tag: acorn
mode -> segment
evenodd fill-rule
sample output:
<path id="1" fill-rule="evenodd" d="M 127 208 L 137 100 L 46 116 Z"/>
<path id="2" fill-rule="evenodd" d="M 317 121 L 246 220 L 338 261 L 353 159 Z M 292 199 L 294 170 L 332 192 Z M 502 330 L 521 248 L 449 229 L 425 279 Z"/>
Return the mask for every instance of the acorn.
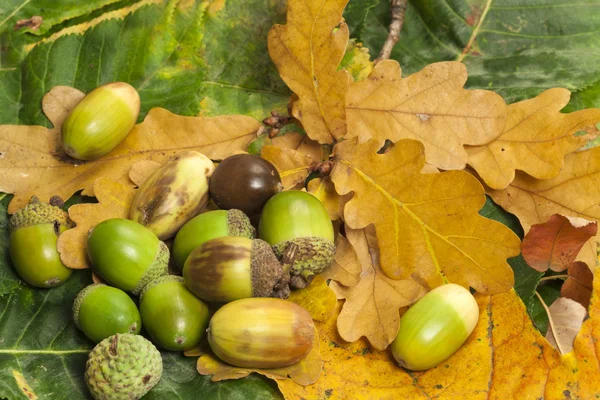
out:
<path id="1" fill-rule="evenodd" d="M 284 270 L 289 270 L 290 276 L 290 286 L 297 288 L 306 287 L 312 280 L 315 275 L 321 272 L 330 265 L 335 256 L 334 233 L 333 226 L 326 209 L 317 198 L 306 192 L 294 190 L 277 193 L 266 204 L 262 212 L 259 224 L 259 237 L 272 245 L 276 255 L 284 263 Z"/>
<path id="2" fill-rule="evenodd" d="M 161 277 L 149 283 L 140 294 L 140 311 L 145 328 L 155 344 L 165 349 L 173 351 L 185 351 L 197 347 L 207 327 L 209 319 L 209 313 L 208 306 L 201 300 L 192 294 L 186 287 L 181 277 L 171 275 Z"/>
<path id="3" fill-rule="evenodd" d="M 298 362 L 308 354 L 313 346 L 315 337 L 313 320 L 308 312 L 300 306 L 287 300 L 268 298 L 248 298 L 229 303 L 219 309 L 212 318 L 207 331 L 209 344 L 213 352 L 222 360 L 235 366 L 247 368 L 278 368 L 287 366 Z"/>
<path id="4" fill-rule="evenodd" d="M 118 333 L 122 333 L 139 334 L 142 325 L 141 316 L 134 302 L 126 293 L 119 289 L 102 284 L 91 284 L 80 291 L 75 300 L 73 306 L 73 318 L 76 325 L 89 339 L 97 343 L 108 337 Z"/>
<path id="5" fill-rule="evenodd" d="M 193 218 L 189 221 L 180 229 L 175 238 L 173 246 L 173 255 L 177 266 L 182 269 L 187 258 L 193 250 L 203 243 L 211 239 L 227 236 L 239 236 L 253 239 L 255 235 L 255 230 L 247 216 L 242 211 L 235 209 L 229 210 L 215 210 L 203 213 Z"/>
<path id="6" fill-rule="evenodd" d="M 108 283 L 125 291 L 138 295 L 147 283 L 168 273 L 169 250 L 165 244 L 161 241 L 148 229 L 142 225 L 126 219 L 116 218 L 103 221 L 94 227 L 89 233 L 87 243 L 88 254 L 94 270 Z"/>
<path id="7" fill-rule="evenodd" d="M 208 200 L 208 179 L 214 171 L 214 165 L 210 159 L 199 152 L 191 151 L 178 154 L 157 170 L 141 185 L 131 205 L 130 212 L 130 219 L 144 225 L 150 230 L 162 241 L 173 237 L 186 222 L 197 215 L 206 207 Z"/>
<path id="8" fill-rule="evenodd" d="M 140 98 L 135 88 L 125 82 L 114 82 L 99 87 L 88 94 L 74 107 L 65 120 L 62 126 L 61 144 L 63 149 L 70 157 L 80 160 L 94 160 L 108 154 L 122 142 L 135 125 L 140 109 Z"/>
<path id="9" fill-rule="evenodd" d="M 13 214 L 9 223 L 10 232 L 9 243 L 9 251 L 14 268 L 23 280 L 33 286 L 41 288 L 52 288 L 65 282 L 72 275 L 72 270 L 62 263 L 56 246 L 59 235 L 68 229 L 74 226 L 67 213 L 57 206 L 41 202 L 34 195 L 27 206 Z M 61 200 L 53 198 L 50 203 L 62 204 Z"/>
<path id="10" fill-rule="evenodd" d="M 235 237 L 227 236 L 209 240 L 198 247 L 190 254 L 185 263 L 183 273 L 186 286 L 198 297 L 209 302 L 228 302 L 239 299 L 251 297 L 289 297 L 289 287 L 281 265 L 275 256 L 270 246 L 262 240 L 243 237 Z"/>
<path id="11" fill-rule="evenodd" d="M 456 284 L 445 284 L 434 289 L 420 299 L 402 316 L 398 333 L 391 345 L 392 353 L 399 365 L 409 370 L 418 371 L 429 369 L 438 365 L 447 359 L 459 349 L 471 334 L 477 323 L 479 316 L 479 310 L 476 300 L 468 290 Z"/>
<path id="12" fill-rule="evenodd" d="M 283 188 L 280 176 L 276 168 L 268 161 L 258 156 L 247 154 L 237 154 L 229 157 L 220 162 L 210 179 L 210 196 L 217 206 L 222 209 L 238 209 L 250 216 L 258 214 L 269 199 Z"/>

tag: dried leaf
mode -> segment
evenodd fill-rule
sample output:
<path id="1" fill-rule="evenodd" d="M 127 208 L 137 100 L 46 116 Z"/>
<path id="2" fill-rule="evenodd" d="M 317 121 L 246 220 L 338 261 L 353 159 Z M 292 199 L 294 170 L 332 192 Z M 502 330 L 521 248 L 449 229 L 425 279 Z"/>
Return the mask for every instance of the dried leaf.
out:
<path id="1" fill-rule="evenodd" d="M 288 300 L 289 300 L 299 305 L 308 311 L 313 319 L 317 321 L 324 321 L 331 317 L 335 309 L 337 302 L 336 295 L 328 285 L 326 281 L 322 275 L 317 275 L 308 287 L 300 290 L 296 290 L 292 292 Z"/>
<path id="2" fill-rule="evenodd" d="M 573 351 L 574 341 L 581 328 L 584 319 L 587 314 L 586 309 L 578 302 L 562 297 L 556 300 L 549 308 L 549 327 L 546 336 L 546 338 L 551 345 L 559 350 L 562 355 Z"/>
<path id="3" fill-rule="evenodd" d="M 290 132 L 276 137 L 271 140 L 271 145 L 284 148 L 289 148 L 295 150 L 299 153 L 310 157 L 315 161 L 322 161 L 326 155 L 322 145 L 316 141 L 310 139 L 307 135 L 294 132 Z"/>
<path id="4" fill-rule="evenodd" d="M 296 385 L 304 386 L 312 384 L 316 382 L 321 374 L 323 364 L 320 353 L 319 331 L 315 328 L 315 340 L 313 348 L 306 357 L 299 362 L 288 367 L 269 369 L 257 369 L 236 367 L 219 360 L 212 352 L 202 355 L 197 362 L 197 370 L 202 375 L 212 375 L 212 382 L 233 379 L 237 379 L 245 377 L 252 373 L 257 373 L 272 379 L 280 380 L 291 380 Z"/>
<path id="5" fill-rule="evenodd" d="M 561 288 L 561 296 L 571 299 L 581 304 L 587 310 L 589 306 L 593 288 L 593 274 L 589 267 L 584 262 L 574 262 L 568 269 L 568 277 Z"/>
<path id="6" fill-rule="evenodd" d="M 374 228 L 359 230 L 347 229 L 346 234 L 349 241 L 357 252 L 362 268 L 361 278 L 359 283 L 355 286 L 347 288 L 340 286 L 336 289 L 337 296 L 346 299 L 343 308 L 338 317 L 337 324 L 340 337 L 349 342 L 353 342 L 365 336 L 376 350 L 384 350 L 395 338 L 400 325 L 400 317 L 399 310 L 413 303 L 425 294 L 426 290 L 422 286 L 411 280 L 393 280 L 384 275 L 379 264 L 379 253 Z"/>
<path id="7" fill-rule="evenodd" d="M 355 250 L 346 237 L 338 233 L 335 243 L 336 247 L 336 253 L 334 262 L 322 273 L 325 279 L 331 279 L 347 287 L 354 286 L 358 284 L 361 278 L 361 273 L 362 267 Z"/>
<path id="8" fill-rule="evenodd" d="M 456 62 L 447 62 L 431 64 L 421 71 L 402 79 L 400 66 L 396 61 L 384 60 L 377 64 L 368 79 L 350 85 L 348 90 L 347 109 L 348 130 L 352 136 L 358 136 L 361 143 L 373 138 L 381 148 L 387 138 L 393 142 L 406 138 L 419 140 L 424 144 L 427 162 L 445 170 L 465 168 L 468 157 L 463 145 L 484 145 L 501 135 L 504 126 L 506 115 L 506 106 L 502 98 L 493 92 L 481 90 L 464 90 L 463 86 L 467 78 L 467 72 L 464 64 Z"/>
<path id="9" fill-rule="evenodd" d="M 268 35 L 268 47 L 271 58 L 277 67 L 282 79 L 299 98 L 294 104 L 292 113 L 302 124 L 310 138 L 321 143 L 330 143 L 346 135 L 346 118 L 345 113 L 346 93 L 350 77 L 346 70 L 337 70 L 345 52 L 349 34 L 348 28 L 341 15 L 348 0 L 316 1 L 288 2 L 287 25 L 274 25 Z"/>
<path id="10" fill-rule="evenodd" d="M 554 214 L 577 217 L 596 222 L 600 221 L 600 185 L 596 182 L 600 181 L 600 147 L 566 155 L 563 169 L 558 177 L 546 180 L 539 180 L 517 170 L 514 181 L 504 190 L 497 190 L 489 189 L 488 193 L 497 204 L 507 211 L 517 216 L 525 233 L 528 233 L 532 225 L 543 223 Z M 585 262 L 589 267 L 594 267 L 597 261 L 596 248 L 596 242 L 600 241 L 600 235 L 596 234 L 592 239 L 587 242 L 577 256 L 577 260 Z"/>
<path id="11" fill-rule="evenodd" d="M 578 218 L 567 217 L 557 214 L 550 217 L 546 223 L 533 225 L 522 241 L 522 253 L 528 265 L 542 273 L 550 269 L 557 272 L 563 271 L 571 266 L 584 244 L 597 233 L 597 222 Z"/>
<path id="12" fill-rule="evenodd" d="M 143 160 L 135 163 L 131 168 L 129 172 L 129 177 L 132 182 L 138 187 L 142 185 L 158 168 L 160 168 L 161 164 L 155 161 L 147 160 Z"/>
<path id="13" fill-rule="evenodd" d="M 70 219 L 75 222 L 76 227 L 66 231 L 58 237 L 57 247 L 63 263 L 70 268 L 79 269 L 90 267 L 87 257 L 86 248 L 86 241 L 89 230 L 102 221 L 112 218 L 128 218 L 130 206 L 136 191 L 130 186 L 119 183 L 106 178 L 98 178 L 94 185 L 94 191 L 99 203 L 78 204 L 71 206 L 68 211 Z"/>
<path id="14" fill-rule="evenodd" d="M 311 179 L 307 186 L 307 191 L 312 194 L 320 200 L 327 210 L 331 220 L 335 221 L 341 218 L 343 213 L 343 204 L 345 204 L 342 199 L 335 190 L 333 183 L 329 177 Z"/>
<path id="15" fill-rule="evenodd" d="M 489 186 L 495 189 L 502 189 L 508 186 L 515 176 L 515 170 L 519 169 L 538 179 L 548 179 L 556 177 L 562 168 L 564 156 L 579 149 L 588 141 L 594 138 L 594 135 L 574 135 L 600 120 L 600 109 L 588 109 L 566 114 L 559 111 L 568 104 L 571 94 L 567 89 L 555 88 L 543 92 L 535 98 L 509 105 L 506 123 L 503 134 L 493 141 L 481 146 L 467 148 L 469 163 Z"/>
<path id="16" fill-rule="evenodd" d="M 298 189 L 304 186 L 304 182 L 310 172 L 310 167 L 313 161 L 310 157 L 288 148 L 282 148 L 270 145 L 265 145 L 261 152 L 261 157 L 272 163 L 277 169 L 281 178 L 284 190 Z"/>
<path id="17" fill-rule="evenodd" d="M 162 163 L 171 156 L 183 150 L 195 150 L 203 153 L 212 159 L 221 159 L 240 149 L 244 149 L 253 139 L 260 123 L 251 117 L 233 115 L 208 118 L 179 116 L 161 108 L 152 109 L 141 124 L 137 125 L 119 147 L 98 160 L 75 164 L 65 161 L 59 142 L 61 125 L 71 108 L 82 98 L 83 94 L 75 89 L 66 87 L 56 87 L 44 97 L 43 108 L 54 126 L 51 130 L 39 126 L 7 125 L 0 126 L 0 173 L 4 177 L 0 182 L 0 191 L 16 194 L 9 206 L 10 214 L 24 206 L 34 193 L 43 201 L 48 201 L 51 196 L 56 195 L 65 198 L 82 189 L 84 195 L 94 196 L 93 185 L 97 178 L 104 177 L 123 183 L 129 183 L 128 172 L 135 162 L 147 159 Z"/>
<path id="18" fill-rule="evenodd" d="M 335 164 L 331 177 L 339 194 L 354 192 L 354 197 L 345 205 L 344 218 L 347 225 L 354 229 L 361 229 L 370 224 L 375 224 L 381 255 L 381 267 L 388 277 L 394 279 L 411 278 L 424 286 L 437 287 L 446 280 L 465 286 L 471 286 L 481 293 L 501 293 L 510 289 L 514 282 L 513 272 L 505 260 L 520 253 L 520 240 L 510 229 L 498 222 L 481 217 L 478 212 L 485 203 L 484 191 L 479 182 L 472 176 L 462 171 L 452 171 L 433 174 L 420 174 L 425 162 L 423 144 L 407 139 L 397 143 L 386 154 L 376 154 L 380 144 L 373 140 L 357 146 L 356 140 L 347 140 L 336 145 L 334 156 Z"/>

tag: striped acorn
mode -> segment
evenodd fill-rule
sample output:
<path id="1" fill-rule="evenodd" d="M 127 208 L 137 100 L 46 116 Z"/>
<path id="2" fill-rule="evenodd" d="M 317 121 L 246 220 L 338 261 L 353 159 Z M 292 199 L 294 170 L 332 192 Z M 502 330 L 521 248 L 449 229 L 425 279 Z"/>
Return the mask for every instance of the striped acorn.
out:
<path id="1" fill-rule="evenodd" d="M 189 151 L 178 155 L 174 157 L 156 171 L 142 184 L 131 205 L 130 212 L 130 219 L 144 225 L 160 239 L 165 240 L 173 237 L 184 224 L 197 215 L 206 207 L 208 200 L 208 180 L 214 170 L 214 165 L 210 159 L 199 152 Z"/>
<path id="2" fill-rule="evenodd" d="M 455 284 L 445 284 L 434 289 L 419 300 L 402 316 L 398 333 L 391 345 L 392 352 L 399 365 L 407 369 L 417 371 L 425 370 L 437 366 L 448 358 L 460 348 L 470 335 L 476 326 L 479 316 L 479 311 L 477 303 L 472 294 L 467 289 Z"/>
<path id="3" fill-rule="evenodd" d="M 278 368 L 293 364 L 304 358 L 312 349 L 315 337 L 313 320 L 310 315 L 305 309 L 294 303 L 286 300 L 269 298 L 249 298 L 228 303 L 217 311 L 212 318 L 207 331 L 209 344 L 214 353 L 222 360 L 235 366 L 247 368 Z"/>
<path id="4" fill-rule="evenodd" d="M 183 271 L 183 276 L 187 287 L 198 297 L 209 302 L 228 302 L 239 299 L 251 297 L 289 297 L 289 289 L 281 265 L 275 256 L 270 246 L 262 240 L 227 236 L 207 241 L 194 250 L 186 260 Z"/>
<path id="5" fill-rule="evenodd" d="M 13 266 L 23 280 L 33 286 L 41 288 L 52 288 L 65 282 L 72 275 L 72 270 L 62 263 L 56 246 L 59 235 L 68 229 L 72 227 L 72 223 L 68 217 L 67 213 L 57 206 L 41 202 L 33 196 L 28 205 L 11 216 L 10 223 L 9 251 Z M 51 204 L 56 200 L 58 205 L 63 202 L 53 198 Z"/>
<path id="6" fill-rule="evenodd" d="M 93 269 L 108 283 L 125 291 L 138 295 L 147 283 L 168 273 L 169 250 L 166 245 L 155 236 L 152 232 L 142 225 L 126 219 L 116 218 L 103 221 L 94 227 L 89 233 L 87 243 L 88 255 L 92 263 Z"/>
<path id="7" fill-rule="evenodd" d="M 276 255 L 283 262 L 284 270 L 289 270 L 291 287 L 298 288 L 306 287 L 312 280 L 315 275 L 321 272 L 331 264 L 335 255 L 334 234 L 333 227 L 327 211 L 321 202 L 314 196 L 306 192 L 294 190 L 277 193 L 266 204 L 262 212 L 259 227 L 259 237 L 272 245 Z"/>
<path id="8" fill-rule="evenodd" d="M 134 126 L 140 112 L 140 98 L 135 88 L 125 82 L 114 82 L 99 87 L 88 94 L 79 102 L 66 118 L 62 126 L 61 144 L 63 149 L 70 157 L 80 160 L 94 160 L 108 154 L 122 142 Z"/>
<path id="9" fill-rule="evenodd" d="M 255 229 L 251 224 L 249 219 L 242 211 L 235 209 L 228 210 L 215 210 L 203 213 L 193 218 L 189 221 L 180 229 L 175 238 L 173 246 L 173 255 L 176 265 L 182 270 L 185 262 L 191 252 L 203 243 L 211 239 L 227 236 L 240 236 L 252 239 L 255 235 Z"/>

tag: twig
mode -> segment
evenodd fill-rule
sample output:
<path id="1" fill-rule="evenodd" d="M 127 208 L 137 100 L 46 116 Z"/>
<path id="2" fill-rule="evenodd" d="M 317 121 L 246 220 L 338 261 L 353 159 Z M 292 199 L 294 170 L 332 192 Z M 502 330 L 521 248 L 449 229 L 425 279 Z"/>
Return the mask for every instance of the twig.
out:
<path id="1" fill-rule="evenodd" d="M 385 59 L 389 59 L 394 46 L 399 40 L 400 33 L 404 20 L 405 13 L 407 6 L 407 0 L 391 0 L 391 22 L 389 26 L 389 33 L 387 38 L 376 61 Z"/>
<path id="2" fill-rule="evenodd" d="M 561 275 L 554 275 L 543 277 L 540 280 L 540 282 L 545 281 L 557 279 L 566 279 L 570 276 L 568 274 L 565 274 Z"/>
<path id="3" fill-rule="evenodd" d="M 558 349 L 561 354 L 562 355 L 566 354 L 562 348 L 561 347 L 560 342 L 557 336 L 557 332 L 555 328 L 552 316 L 550 311 L 548 307 L 545 303 L 543 299 L 540 294 L 536 291 L 535 293 L 546 312 L 547 313 L 550 327 L 552 329 L 552 333 L 555 339 Z"/>

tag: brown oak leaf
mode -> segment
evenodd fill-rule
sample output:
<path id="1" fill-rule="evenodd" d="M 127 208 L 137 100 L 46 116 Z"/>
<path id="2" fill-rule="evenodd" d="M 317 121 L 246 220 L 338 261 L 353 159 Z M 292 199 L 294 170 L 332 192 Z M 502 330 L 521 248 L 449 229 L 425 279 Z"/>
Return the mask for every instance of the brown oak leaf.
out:
<path id="1" fill-rule="evenodd" d="M 338 232 L 335 242 L 336 250 L 335 258 L 332 263 L 322 274 L 325 278 L 333 280 L 347 287 L 354 286 L 358 284 L 361 278 L 361 273 L 362 269 L 360 261 L 354 248 L 347 238 Z"/>
<path id="2" fill-rule="evenodd" d="M 588 266 L 582 262 L 575 262 L 568 268 L 568 277 L 561 288 L 561 296 L 574 300 L 583 305 L 585 309 L 588 309 L 590 303 L 593 287 L 593 281 L 594 275 Z"/>
<path id="3" fill-rule="evenodd" d="M 280 175 L 284 190 L 297 189 L 304 187 L 304 183 L 310 172 L 310 167 L 313 161 L 310 156 L 304 155 L 295 150 L 288 148 L 277 147 L 272 145 L 267 145 L 262 148 L 261 157 L 272 163 L 277 169 Z"/>

